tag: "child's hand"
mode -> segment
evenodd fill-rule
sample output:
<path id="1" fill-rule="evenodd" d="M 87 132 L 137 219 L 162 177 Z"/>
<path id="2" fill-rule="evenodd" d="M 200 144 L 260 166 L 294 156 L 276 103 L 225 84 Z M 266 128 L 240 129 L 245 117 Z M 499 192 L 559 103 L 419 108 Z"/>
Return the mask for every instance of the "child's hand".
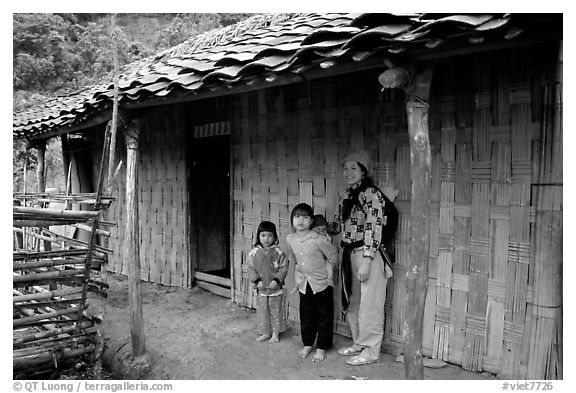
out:
<path id="1" fill-rule="evenodd" d="M 274 280 L 272 281 L 271 281 L 268 287 L 270 289 L 274 289 L 278 288 L 278 285 L 276 281 Z"/>
<path id="2" fill-rule="evenodd" d="M 258 290 L 259 289 L 263 289 L 265 286 L 264 282 L 263 281 L 259 281 L 257 285 Z"/>

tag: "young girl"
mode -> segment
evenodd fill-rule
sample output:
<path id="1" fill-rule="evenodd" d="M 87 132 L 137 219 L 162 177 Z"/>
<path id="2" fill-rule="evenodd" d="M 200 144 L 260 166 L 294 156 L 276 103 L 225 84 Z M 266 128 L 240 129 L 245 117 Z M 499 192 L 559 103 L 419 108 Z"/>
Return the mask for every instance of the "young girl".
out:
<path id="1" fill-rule="evenodd" d="M 278 246 L 278 237 L 275 224 L 268 221 L 262 221 L 258 227 L 255 245 L 248 255 L 247 260 L 247 273 L 250 281 L 256 285 L 258 293 L 257 300 L 257 313 L 258 327 L 260 335 L 256 340 L 261 342 L 269 339 L 269 343 L 277 343 L 279 339 L 279 333 L 285 330 L 286 324 L 286 316 L 284 310 L 284 292 L 283 287 L 288 267 L 288 262 L 286 256 Z"/>
<path id="2" fill-rule="evenodd" d="M 324 360 L 326 350 L 333 345 L 333 285 L 326 266 L 327 262 L 335 267 L 337 260 L 337 249 L 323 235 L 311 230 L 313 211 L 312 207 L 304 203 L 300 203 L 292 210 L 291 219 L 294 233 L 288 235 L 286 239 L 288 246 L 288 260 L 296 263 L 295 268 L 295 278 L 300 294 L 300 319 L 303 348 L 297 353 L 304 358 L 308 356 L 315 341 L 317 348 L 313 358 L 314 363 Z"/>
<path id="3" fill-rule="evenodd" d="M 311 229 L 319 234 L 325 238 L 330 242 L 332 242 L 332 238 L 328 233 L 328 224 L 324 216 L 320 214 L 313 215 Z M 331 286 L 334 286 L 333 278 L 334 274 L 334 266 L 326 260 L 325 266 L 327 271 L 328 276 L 328 280 Z M 297 292 L 302 281 L 301 276 L 297 274 L 295 278 L 295 286 L 290 293 L 293 294 Z"/>

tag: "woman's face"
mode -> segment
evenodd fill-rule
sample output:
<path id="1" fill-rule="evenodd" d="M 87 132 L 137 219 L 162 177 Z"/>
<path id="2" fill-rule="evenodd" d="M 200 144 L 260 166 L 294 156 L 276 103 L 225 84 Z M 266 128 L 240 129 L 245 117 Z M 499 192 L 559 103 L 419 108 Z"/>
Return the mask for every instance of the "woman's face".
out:
<path id="1" fill-rule="evenodd" d="M 312 217 L 298 213 L 294 215 L 292 222 L 293 227 L 298 231 L 306 231 L 310 229 L 312 222 Z"/>
<path id="2" fill-rule="evenodd" d="M 274 244 L 275 238 L 273 233 L 269 231 L 261 231 L 259 235 L 259 239 L 261 244 L 265 247 L 269 247 Z"/>
<path id="3" fill-rule="evenodd" d="M 352 186 L 359 184 L 362 180 L 364 176 L 363 172 L 359 164 L 355 161 L 345 161 L 343 165 L 342 173 L 345 180 L 347 184 Z"/>

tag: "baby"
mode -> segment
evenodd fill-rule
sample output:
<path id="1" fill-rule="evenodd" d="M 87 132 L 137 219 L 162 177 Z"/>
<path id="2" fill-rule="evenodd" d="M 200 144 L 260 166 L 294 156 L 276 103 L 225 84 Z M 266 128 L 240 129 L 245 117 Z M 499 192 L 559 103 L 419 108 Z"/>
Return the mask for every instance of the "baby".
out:
<path id="1" fill-rule="evenodd" d="M 330 242 L 332 241 L 331 237 L 328 233 L 328 224 L 326 219 L 323 215 L 319 214 L 315 215 L 314 214 L 312 225 L 312 230 L 322 235 Z"/>

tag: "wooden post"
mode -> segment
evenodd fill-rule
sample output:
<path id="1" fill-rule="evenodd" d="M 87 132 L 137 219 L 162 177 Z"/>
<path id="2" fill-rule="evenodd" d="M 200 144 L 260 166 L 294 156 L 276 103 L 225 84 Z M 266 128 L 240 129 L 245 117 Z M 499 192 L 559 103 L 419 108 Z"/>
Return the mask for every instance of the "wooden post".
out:
<path id="1" fill-rule="evenodd" d="M 64 175 L 64 178 L 67 179 L 66 186 L 67 187 L 70 180 L 70 156 L 68 140 L 68 135 L 66 134 L 62 134 L 60 138 L 61 138 L 62 159 Z"/>
<path id="2" fill-rule="evenodd" d="M 37 152 L 37 193 L 44 193 L 46 188 L 45 175 L 45 163 L 46 141 L 42 140 L 35 143 L 35 147 Z"/>
<path id="3" fill-rule="evenodd" d="M 127 151 L 126 176 L 126 217 L 124 255 L 128 256 L 129 268 L 129 302 L 131 330 L 132 353 L 135 358 L 145 354 L 145 342 L 141 296 L 140 278 L 141 274 L 140 264 L 139 235 L 138 192 L 138 149 L 140 130 L 140 125 L 138 120 L 132 120 L 125 130 L 125 135 Z"/>
<path id="4" fill-rule="evenodd" d="M 41 140 L 34 143 L 34 147 L 36 148 L 37 156 L 37 193 L 44 193 L 46 190 L 45 167 L 46 140 Z M 51 251 L 51 241 L 43 241 L 44 251 Z M 56 289 L 56 284 L 51 282 L 50 287 L 51 291 L 52 290 Z M 45 228 L 48 229 L 48 227 Z"/>
<path id="5" fill-rule="evenodd" d="M 427 288 L 428 268 L 430 241 L 430 228 L 429 211 L 431 187 L 431 155 L 428 125 L 428 100 L 432 75 L 432 67 L 414 75 L 413 90 L 405 90 L 407 94 L 406 108 L 408 119 L 408 128 L 410 140 L 411 174 L 412 186 L 411 190 L 409 264 L 406 280 L 405 317 L 403 329 L 405 341 L 404 355 L 405 373 L 406 379 L 424 379 L 423 366 L 423 353 L 422 344 L 424 311 Z"/>

